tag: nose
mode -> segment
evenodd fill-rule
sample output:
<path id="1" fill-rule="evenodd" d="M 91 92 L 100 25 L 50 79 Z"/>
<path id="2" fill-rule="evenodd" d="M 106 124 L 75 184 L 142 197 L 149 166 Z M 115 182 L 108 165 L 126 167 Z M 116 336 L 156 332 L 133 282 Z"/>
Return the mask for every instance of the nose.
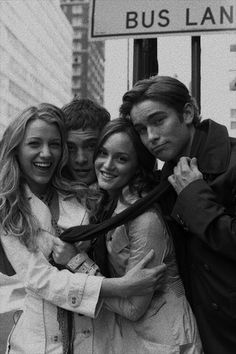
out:
<path id="1" fill-rule="evenodd" d="M 147 134 L 149 142 L 153 142 L 157 140 L 159 140 L 160 136 L 160 134 L 158 128 L 153 126 L 148 126 L 147 129 Z"/>
<path id="2" fill-rule="evenodd" d="M 51 155 L 51 151 L 50 148 L 48 144 L 44 144 L 42 147 L 41 152 L 40 150 L 40 155 L 43 157 L 51 157 L 52 153 Z"/>
<path id="3" fill-rule="evenodd" d="M 114 165 L 113 166 L 113 161 L 112 157 L 107 157 L 103 163 L 103 167 L 108 170 L 109 170 L 113 169 Z"/>
<path id="4" fill-rule="evenodd" d="M 88 159 L 86 153 L 84 153 L 83 149 L 78 149 L 76 155 L 75 162 L 77 162 L 79 164 L 83 164 L 88 162 Z"/>

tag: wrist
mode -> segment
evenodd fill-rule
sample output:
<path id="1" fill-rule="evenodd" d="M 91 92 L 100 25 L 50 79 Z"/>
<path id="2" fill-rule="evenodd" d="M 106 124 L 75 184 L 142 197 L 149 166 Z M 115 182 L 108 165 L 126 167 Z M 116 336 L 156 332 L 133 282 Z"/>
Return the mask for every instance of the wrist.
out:
<path id="1" fill-rule="evenodd" d="M 120 278 L 104 278 L 102 282 L 101 292 L 101 296 L 104 297 L 124 297 L 123 290 L 124 289 L 122 277 Z"/>

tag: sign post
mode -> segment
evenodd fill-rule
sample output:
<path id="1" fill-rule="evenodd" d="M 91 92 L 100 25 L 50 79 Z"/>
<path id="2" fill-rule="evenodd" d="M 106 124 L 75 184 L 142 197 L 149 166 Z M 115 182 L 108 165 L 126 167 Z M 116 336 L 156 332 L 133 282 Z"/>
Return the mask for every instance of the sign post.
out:
<path id="1" fill-rule="evenodd" d="M 90 39 L 95 40 L 130 37 L 135 38 L 147 38 L 170 35 L 187 35 L 198 36 L 201 34 L 227 32 L 236 32 L 236 5 L 235 0 L 159 0 L 91 0 L 90 13 Z"/>
<path id="2" fill-rule="evenodd" d="M 191 69 L 191 82 L 192 86 L 191 91 L 193 97 L 195 98 L 199 108 L 199 113 L 201 110 L 201 47 L 200 36 L 193 36 L 191 40 L 191 60 L 192 64 Z"/>
<path id="3" fill-rule="evenodd" d="M 157 48 L 157 38 L 152 38 L 150 39 L 135 39 L 134 42 L 133 68 L 133 85 L 139 80 L 158 74 Z"/>
<path id="4" fill-rule="evenodd" d="M 200 71 L 201 61 L 200 35 L 210 33 L 236 33 L 236 4 L 235 0 L 158 0 L 91 0 L 90 13 L 90 31 L 89 35 L 91 40 L 102 40 L 112 38 L 134 38 L 134 75 L 133 79 L 134 83 L 139 79 L 153 74 L 158 71 L 157 63 L 153 62 L 155 56 L 152 51 L 153 45 L 152 38 L 156 38 L 160 36 L 175 35 L 184 35 L 188 34 L 192 36 L 192 42 L 191 46 L 192 56 L 192 93 L 200 108 Z"/>

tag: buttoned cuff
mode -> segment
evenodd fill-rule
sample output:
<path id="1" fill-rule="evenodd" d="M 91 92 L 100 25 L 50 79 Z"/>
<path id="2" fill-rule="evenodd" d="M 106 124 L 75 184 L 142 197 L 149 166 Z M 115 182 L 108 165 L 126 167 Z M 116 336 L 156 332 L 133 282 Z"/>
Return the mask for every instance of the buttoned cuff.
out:
<path id="1" fill-rule="evenodd" d="M 87 276 L 85 281 L 83 287 L 78 288 L 69 290 L 68 295 L 68 302 L 70 307 L 72 307 L 72 311 L 76 312 L 89 317 L 96 318 L 101 308 L 103 301 L 99 298 L 103 277 L 99 276 Z"/>
<path id="2" fill-rule="evenodd" d="M 83 314 L 90 317 L 95 318 L 97 317 L 101 309 L 103 302 L 103 301 L 100 297 L 99 299 L 102 282 L 104 277 L 98 276 L 88 276 L 87 279 L 84 290 L 84 295 L 82 299 L 80 307 L 83 308 Z"/>

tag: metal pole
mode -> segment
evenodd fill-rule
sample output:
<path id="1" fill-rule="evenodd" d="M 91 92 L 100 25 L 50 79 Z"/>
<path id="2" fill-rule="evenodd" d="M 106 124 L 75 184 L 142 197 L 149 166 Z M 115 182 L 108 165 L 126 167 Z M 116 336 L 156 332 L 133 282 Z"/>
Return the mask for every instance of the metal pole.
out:
<path id="1" fill-rule="evenodd" d="M 195 98 L 199 108 L 199 111 L 201 111 L 201 45 L 200 36 L 193 36 L 191 40 L 192 68 L 192 96 Z"/>
<path id="2" fill-rule="evenodd" d="M 135 39 L 134 42 L 133 68 L 133 84 L 142 79 L 147 78 L 158 73 L 157 49 L 157 38 L 152 38 L 148 39 Z"/>

